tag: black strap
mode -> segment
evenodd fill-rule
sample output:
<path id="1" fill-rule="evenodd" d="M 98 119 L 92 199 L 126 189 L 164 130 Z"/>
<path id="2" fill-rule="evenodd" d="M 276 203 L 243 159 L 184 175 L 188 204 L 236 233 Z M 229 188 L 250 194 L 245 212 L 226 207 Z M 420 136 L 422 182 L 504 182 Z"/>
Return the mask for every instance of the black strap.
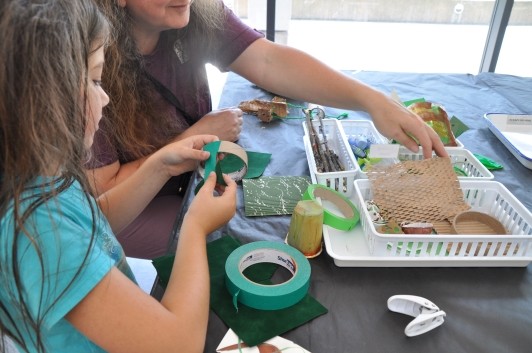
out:
<path id="1" fill-rule="evenodd" d="M 187 123 L 191 126 L 196 122 L 190 115 L 186 113 L 176 96 L 165 86 L 159 81 L 147 72 L 147 76 L 154 85 L 158 92 L 171 104 L 180 112 L 185 119 Z"/>

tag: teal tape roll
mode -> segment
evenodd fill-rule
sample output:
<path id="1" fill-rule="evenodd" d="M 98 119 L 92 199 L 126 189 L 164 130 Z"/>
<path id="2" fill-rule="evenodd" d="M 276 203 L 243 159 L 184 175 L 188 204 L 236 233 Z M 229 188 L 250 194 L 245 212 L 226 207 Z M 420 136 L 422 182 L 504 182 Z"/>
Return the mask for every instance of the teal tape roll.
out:
<path id="1" fill-rule="evenodd" d="M 303 196 L 303 200 L 314 200 L 318 197 L 331 202 L 340 210 L 344 217 L 339 216 L 324 208 L 324 212 L 323 223 L 339 230 L 352 230 L 358 222 L 360 217 L 358 211 L 352 202 L 342 194 L 332 189 L 320 184 L 310 184 Z"/>
<path id="2" fill-rule="evenodd" d="M 235 306 L 237 301 L 249 307 L 262 310 L 275 310 L 287 308 L 299 302 L 308 292 L 311 270 L 309 262 L 301 252 L 287 244 L 267 241 L 258 241 L 241 246 L 233 251 L 226 260 L 225 268 L 226 274 L 225 279 L 226 287 L 233 298 Z M 264 285 L 253 282 L 244 276 L 243 271 L 249 266 L 265 262 L 274 263 L 286 268 L 293 275 L 287 282 L 271 285 Z"/>

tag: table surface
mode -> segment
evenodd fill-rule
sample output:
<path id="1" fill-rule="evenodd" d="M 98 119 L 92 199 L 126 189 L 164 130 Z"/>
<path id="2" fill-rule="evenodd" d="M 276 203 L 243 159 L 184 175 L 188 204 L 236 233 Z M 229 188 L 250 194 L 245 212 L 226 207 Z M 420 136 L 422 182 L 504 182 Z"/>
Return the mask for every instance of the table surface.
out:
<path id="1" fill-rule="evenodd" d="M 309 293 L 328 309 L 329 313 L 282 335 L 312 352 L 532 352 L 532 266 L 480 268 L 476 267 L 393 267 L 338 267 L 325 250 L 319 257 L 310 260 L 312 273 Z M 532 207 L 531 187 L 532 183 L 532 171 L 524 167 L 489 130 L 483 118 L 484 113 L 532 114 L 532 79 L 487 73 L 477 75 L 461 74 L 428 74 L 346 71 L 346 73 L 389 94 L 393 89 L 404 101 L 421 97 L 442 104 L 450 115 L 455 115 L 471 128 L 458 138 L 470 152 L 484 155 L 502 164 L 505 169 L 493 172 L 495 180 L 504 184 L 529 211 Z M 264 176 L 310 175 L 303 144 L 303 119 L 289 119 L 262 124 L 256 117 L 247 115 L 244 119 L 243 131 L 238 142 L 245 150 L 272 153 L 272 159 L 265 171 Z M 244 212 L 242 186 L 239 186 L 237 214 L 227 225 L 209 236 L 209 242 L 229 233 L 243 243 L 260 240 L 283 241 L 290 223 L 290 216 L 245 217 Z M 397 294 L 408 294 L 422 296 L 432 301 L 447 314 L 443 325 L 423 335 L 409 338 L 404 335 L 404 328 L 414 318 L 387 310 L 387 298 Z M 220 107 L 234 107 L 243 100 L 272 98 L 273 94 L 257 87 L 235 74 L 229 74 L 220 102 Z M 229 328 L 211 311 L 205 352 L 213 352 Z M 197 178 L 191 183 L 181 214 L 177 217 L 170 249 L 174 249 L 183 215 L 192 197 L 191 190 L 197 182 Z M 336 115 L 347 112 L 350 119 L 371 119 L 366 113 L 325 108 L 327 115 Z M 299 108 L 291 108 L 290 117 L 304 118 Z M 304 105 L 300 102 L 290 102 L 295 105 Z"/>

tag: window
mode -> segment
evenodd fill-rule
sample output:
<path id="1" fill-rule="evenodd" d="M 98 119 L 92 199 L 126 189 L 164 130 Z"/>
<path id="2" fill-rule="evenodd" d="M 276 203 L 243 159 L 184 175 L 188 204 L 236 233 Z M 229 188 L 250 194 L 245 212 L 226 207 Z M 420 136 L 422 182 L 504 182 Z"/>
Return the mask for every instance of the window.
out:
<path id="1" fill-rule="evenodd" d="M 496 0 L 402 0 L 276 0 L 276 24 L 275 41 L 303 50 L 337 69 L 415 72 L 478 73 Z M 532 76 L 532 60 L 532 0 L 515 0 L 512 16 L 506 33 L 497 67 L 497 72 Z M 245 21 L 253 27 L 266 31 L 267 0 L 225 0 L 227 4 Z"/>

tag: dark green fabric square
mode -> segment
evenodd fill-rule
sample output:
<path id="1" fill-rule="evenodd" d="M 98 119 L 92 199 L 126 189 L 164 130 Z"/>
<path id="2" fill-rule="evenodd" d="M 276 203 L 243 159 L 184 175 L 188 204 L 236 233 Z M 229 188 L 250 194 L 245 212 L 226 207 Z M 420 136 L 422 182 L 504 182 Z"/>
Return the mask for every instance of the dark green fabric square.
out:
<path id="1" fill-rule="evenodd" d="M 269 339 L 282 334 L 307 322 L 321 315 L 327 313 L 327 309 L 316 300 L 308 294 L 298 303 L 286 309 L 269 311 L 254 309 L 239 303 L 238 313 L 233 305 L 232 298 L 225 286 L 225 262 L 230 253 L 240 245 L 237 240 L 229 236 L 225 236 L 208 244 L 207 249 L 211 282 L 211 289 L 210 302 L 211 308 L 248 346 L 255 346 Z M 265 264 L 251 266 L 245 273 L 247 277 L 258 283 L 267 283 L 277 268 L 274 264 Z M 166 256 L 152 260 L 162 283 L 167 284 L 174 256 Z"/>

